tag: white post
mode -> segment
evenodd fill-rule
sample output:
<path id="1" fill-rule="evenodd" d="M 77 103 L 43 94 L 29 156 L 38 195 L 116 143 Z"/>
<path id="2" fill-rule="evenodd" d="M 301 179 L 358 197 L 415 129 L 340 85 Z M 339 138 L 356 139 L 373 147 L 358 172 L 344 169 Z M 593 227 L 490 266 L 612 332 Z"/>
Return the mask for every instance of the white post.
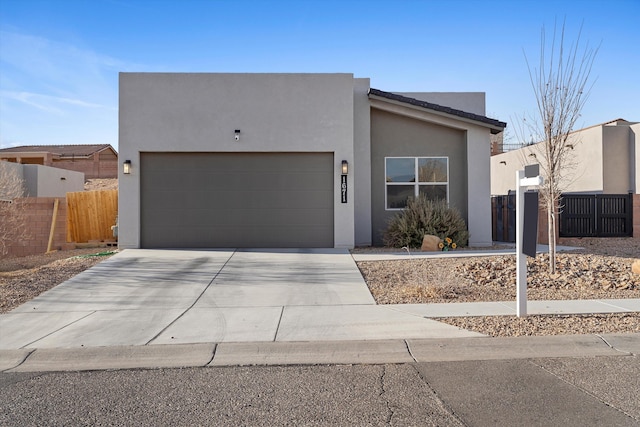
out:
<path id="1" fill-rule="evenodd" d="M 521 185 L 522 181 L 525 177 L 524 169 L 516 172 L 516 262 L 516 268 L 517 282 L 516 280 L 517 317 L 522 317 L 527 315 L 527 268 L 526 257 L 523 251 L 524 208 L 524 193 L 525 187 Z"/>

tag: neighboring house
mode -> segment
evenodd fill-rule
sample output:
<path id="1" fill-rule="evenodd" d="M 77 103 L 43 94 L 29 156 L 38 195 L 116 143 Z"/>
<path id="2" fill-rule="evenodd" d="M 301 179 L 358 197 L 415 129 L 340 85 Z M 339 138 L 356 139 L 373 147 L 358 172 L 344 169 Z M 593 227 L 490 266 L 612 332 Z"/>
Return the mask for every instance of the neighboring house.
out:
<path id="1" fill-rule="evenodd" d="M 86 179 L 99 178 L 117 178 L 118 172 L 118 155 L 111 145 L 107 144 L 97 145 L 57 145 L 23 146 L 0 149 L 0 160 L 23 164 L 32 164 L 41 165 L 80 172 L 84 173 Z"/>
<path id="2" fill-rule="evenodd" d="M 6 233 L 4 242 L 6 253 L 0 249 L 0 259 L 4 256 L 24 256 L 44 253 L 49 249 L 71 249 L 76 247 L 67 243 L 67 205 L 66 201 L 67 193 L 74 192 L 82 192 L 84 187 L 84 175 L 80 172 L 66 170 L 39 165 L 13 163 L 5 161 L 0 161 L 0 203 L 5 203 L 9 201 L 16 203 L 15 207 L 0 213 L 0 229 L 7 225 L 16 227 L 19 223 L 26 224 L 27 233 Z M 19 191 L 11 191 L 15 188 L 21 185 Z M 5 218 L 1 215 L 7 215 L 8 222 L 4 223 Z"/>
<path id="3" fill-rule="evenodd" d="M 597 195 L 632 194 L 632 229 L 635 236 L 640 236 L 640 123 L 618 119 L 572 132 L 568 143 L 571 150 L 563 176 L 562 193 L 568 195 Z M 519 149 L 499 154 L 491 157 L 491 195 L 505 195 L 515 190 L 515 172 L 524 168 L 525 165 L 538 163 L 536 143 Z M 627 208 L 614 206 L 615 209 Z"/>
<path id="4" fill-rule="evenodd" d="M 381 243 L 387 220 L 401 210 L 409 196 L 422 192 L 434 198 L 447 199 L 467 220 L 472 245 L 491 245 L 490 176 L 490 135 L 502 131 L 507 124 L 485 117 L 484 93 L 392 93 L 369 88 L 369 79 L 354 78 L 352 74 L 306 74 L 120 73 L 120 109 L 119 244 L 121 248 L 268 247 L 303 247 L 348 248 Z"/>
<path id="5" fill-rule="evenodd" d="M 21 197 L 66 197 L 66 192 L 73 192 L 84 191 L 84 174 L 78 172 L 32 164 L 16 164 L 0 160 L 0 167 L 5 168 L 6 173 L 8 173 L 23 181 L 23 185 L 24 191 Z"/>
<path id="6" fill-rule="evenodd" d="M 615 194 L 640 193 L 640 123 L 617 119 L 608 122 L 592 126 L 572 132 L 570 136 L 571 153 L 565 173 L 563 193 Z M 533 156 L 537 152 L 535 144 L 496 155 L 491 157 L 491 195 L 503 195 L 515 189 L 515 171 L 523 169 L 525 165 L 539 163 L 538 158 Z"/>

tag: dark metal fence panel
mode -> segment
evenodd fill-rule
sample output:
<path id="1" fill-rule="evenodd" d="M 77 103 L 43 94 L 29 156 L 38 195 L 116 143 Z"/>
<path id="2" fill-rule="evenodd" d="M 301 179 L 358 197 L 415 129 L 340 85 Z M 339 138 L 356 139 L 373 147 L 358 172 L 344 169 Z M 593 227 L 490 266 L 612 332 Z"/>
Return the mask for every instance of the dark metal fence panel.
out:
<path id="1" fill-rule="evenodd" d="M 595 195 L 563 195 L 560 204 L 561 208 L 560 219 L 560 228 L 559 233 L 560 237 L 596 237 L 596 203 Z"/>
<path id="2" fill-rule="evenodd" d="M 492 237 L 494 241 L 509 242 L 515 242 L 515 194 L 499 196 L 492 196 L 491 200 L 492 206 Z"/>
<path id="3" fill-rule="evenodd" d="M 598 222 L 598 235 L 601 237 L 625 237 L 632 236 L 633 232 L 632 227 L 632 215 L 633 205 L 632 194 L 627 195 L 596 195 Z"/>
<path id="4" fill-rule="evenodd" d="M 560 226 L 560 237 L 625 237 L 632 236 L 632 195 L 628 194 L 620 195 L 598 195 L 582 195 L 563 195 L 561 201 Z"/>

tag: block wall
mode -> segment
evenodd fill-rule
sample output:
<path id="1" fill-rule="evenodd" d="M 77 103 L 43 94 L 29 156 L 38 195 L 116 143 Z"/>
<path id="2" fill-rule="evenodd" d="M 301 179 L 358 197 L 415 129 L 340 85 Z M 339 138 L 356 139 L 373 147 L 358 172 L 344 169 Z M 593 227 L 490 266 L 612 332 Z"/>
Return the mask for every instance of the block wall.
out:
<path id="1" fill-rule="evenodd" d="M 25 213 L 28 226 L 28 235 L 25 240 L 13 243 L 9 248 L 9 252 L 6 257 L 32 255 L 46 253 L 54 209 L 55 197 L 30 198 L 16 199 L 15 203 L 22 203 L 25 207 Z M 62 250 L 69 247 L 66 243 L 67 205 L 65 197 L 57 198 L 59 203 L 53 241 L 52 246 L 52 250 Z"/>

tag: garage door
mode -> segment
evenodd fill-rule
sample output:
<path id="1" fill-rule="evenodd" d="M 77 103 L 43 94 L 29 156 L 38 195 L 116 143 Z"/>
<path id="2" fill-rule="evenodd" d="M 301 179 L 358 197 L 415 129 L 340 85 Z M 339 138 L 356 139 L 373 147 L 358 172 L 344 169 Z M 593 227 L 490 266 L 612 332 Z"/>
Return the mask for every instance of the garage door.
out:
<path id="1" fill-rule="evenodd" d="M 141 244 L 142 248 L 281 247 L 334 247 L 333 176 L 333 153 L 141 153 Z"/>

